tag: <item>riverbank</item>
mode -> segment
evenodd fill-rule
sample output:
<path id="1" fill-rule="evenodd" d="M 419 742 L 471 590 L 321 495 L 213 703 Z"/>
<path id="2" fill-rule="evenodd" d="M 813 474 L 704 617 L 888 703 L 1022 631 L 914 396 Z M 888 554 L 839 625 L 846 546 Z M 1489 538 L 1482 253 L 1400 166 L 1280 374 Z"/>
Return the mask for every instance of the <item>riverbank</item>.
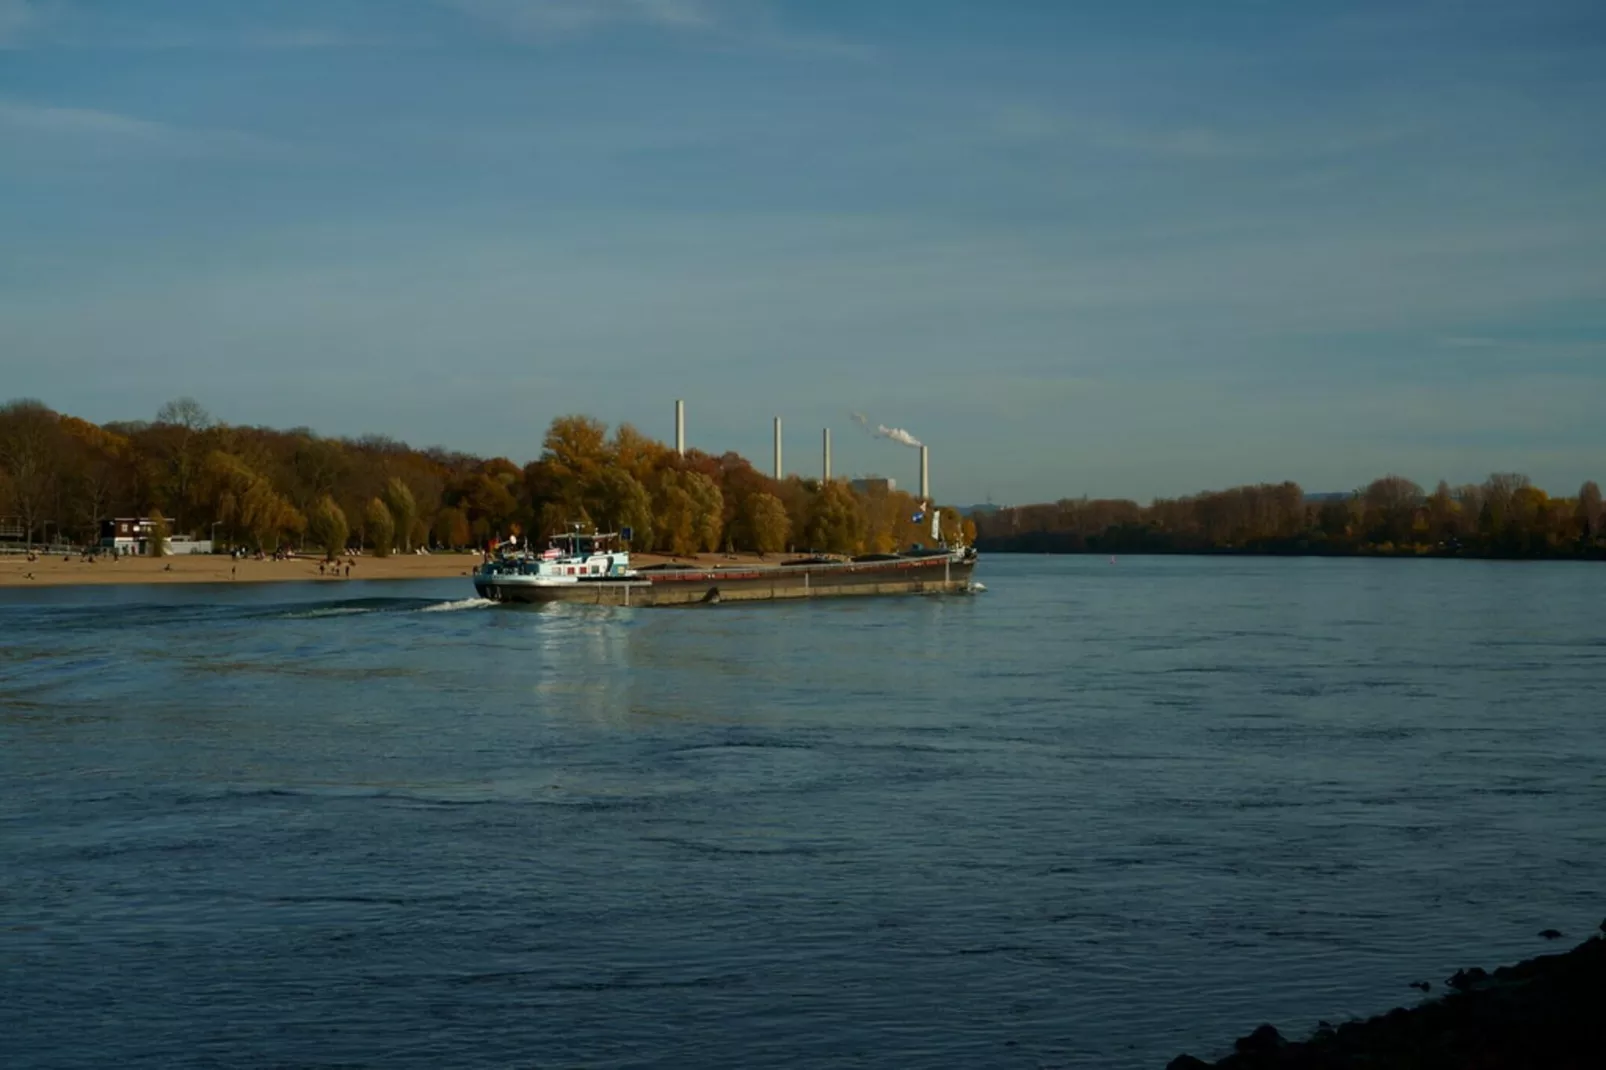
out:
<path id="1" fill-rule="evenodd" d="M 163 558 L 138 557 L 102 558 L 89 562 L 78 556 L 39 556 L 30 562 L 24 554 L 0 555 L 0 587 L 105 585 L 112 584 L 241 583 L 318 581 L 332 584 L 356 580 L 398 580 L 464 578 L 482 561 L 479 553 L 439 553 L 426 555 L 396 555 L 386 558 L 357 556 L 348 573 L 343 562 L 338 569 L 328 565 L 320 574 L 321 557 L 312 556 L 273 560 L 235 560 L 226 555 L 182 555 Z M 762 560 L 753 554 L 708 554 L 676 558 L 665 555 L 632 554 L 632 563 L 641 566 L 672 561 L 705 566 L 750 564 Z M 767 560 L 771 563 L 782 558 L 772 554 Z"/>
<path id="2" fill-rule="evenodd" d="M 1606 561 L 1606 546 L 1571 546 L 1517 551 L 1503 548 L 1357 544 L 1303 540 L 1265 541 L 1246 546 L 1180 546 L 1161 541 L 1091 538 L 1072 540 L 1054 537 L 1045 536 L 983 537 L 976 541 L 979 552 L 993 554 L 1084 556 L 1254 557 L 1392 559 L 1396 560 L 1447 559 L 1514 561 Z"/>
<path id="3" fill-rule="evenodd" d="M 1307 1041 L 1287 1042 L 1272 1025 L 1264 1025 L 1235 1042 L 1235 1053 L 1212 1064 L 1187 1054 L 1170 1061 L 1168 1070 L 1344 1070 L 1351 1068 L 1537 1068 L 1564 1070 L 1598 1066 L 1606 1046 L 1606 1017 L 1602 1013 L 1606 982 L 1606 938 L 1597 934 L 1566 953 L 1540 956 L 1489 973 L 1480 968 L 1459 971 L 1443 983 L 1451 990 L 1445 996 L 1365 1020 L 1331 1026 L 1324 1022 Z"/>

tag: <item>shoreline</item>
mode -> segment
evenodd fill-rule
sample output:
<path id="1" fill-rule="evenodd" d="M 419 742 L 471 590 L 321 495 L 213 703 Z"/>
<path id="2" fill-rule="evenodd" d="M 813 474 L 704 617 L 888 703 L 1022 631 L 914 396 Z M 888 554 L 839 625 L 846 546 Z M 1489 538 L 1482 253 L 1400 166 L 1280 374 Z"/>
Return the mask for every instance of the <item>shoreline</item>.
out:
<path id="1" fill-rule="evenodd" d="M 1601 1018 L 1600 997 L 1606 986 L 1606 924 L 1602 922 L 1600 932 L 1567 951 L 1537 956 L 1489 972 L 1477 967 L 1458 971 L 1444 982 L 1447 994 L 1369 1018 L 1333 1025 L 1323 1021 L 1305 1041 L 1289 1041 L 1268 1023 L 1235 1041 L 1233 1053 L 1213 1062 L 1183 1053 L 1167 1064 L 1167 1070 L 1336 1070 L 1390 1067 L 1581 1067 L 1594 1065 L 1606 1046 L 1606 1019 Z M 1563 935 L 1548 929 L 1541 937 L 1555 940 Z M 1412 985 L 1426 992 L 1436 986 L 1418 981 Z"/>
<path id="2" fill-rule="evenodd" d="M 317 582 L 333 586 L 359 580 L 374 581 L 460 579 L 466 582 L 483 557 L 477 552 L 460 553 L 400 554 L 385 558 L 362 556 L 340 559 L 356 561 L 347 577 L 343 563 L 337 575 L 319 574 L 320 556 L 302 556 L 278 560 L 235 560 L 224 554 L 179 555 L 160 558 L 142 557 L 101 558 L 89 563 L 76 554 L 67 558 L 41 555 L 31 562 L 22 554 L 0 555 L 0 588 L 61 587 L 156 584 L 221 584 L 289 582 Z M 771 555 L 711 553 L 684 557 L 656 554 L 632 554 L 632 562 L 638 566 L 674 562 L 707 566 L 749 565 L 763 561 L 772 563 L 794 555 Z"/>
<path id="3" fill-rule="evenodd" d="M 1111 547 L 1071 549 L 1049 549 L 1007 544 L 1008 540 L 991 540 L 984 538 L 977 541 L 977 551 L 996 555 L 1086 557 L 1114 556 L 1121 557 L 1222 557 L 1352 559 L 1381 560 L 1449 560 L 1515 562 L 1563 562 L 1596 563 L 1606 562 L 1606 552 L 1590 551 L 1575 553 L 1503 553 L 1436 550 L 1327 549 L 1312 547 L 1303 549 L 1226 547 L 1174 549 L 1148 547 L 1132 548 Z"/>

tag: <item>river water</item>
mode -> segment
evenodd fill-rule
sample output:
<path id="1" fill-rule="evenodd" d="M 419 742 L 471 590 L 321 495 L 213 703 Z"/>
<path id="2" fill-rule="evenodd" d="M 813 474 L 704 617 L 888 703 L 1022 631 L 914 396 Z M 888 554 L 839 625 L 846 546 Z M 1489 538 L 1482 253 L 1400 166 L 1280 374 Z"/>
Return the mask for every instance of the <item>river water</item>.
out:
<path id="1" fill-rule="evenodd" d="M 458 581 L 0 591 L 0 1039 L 6 1067 L 1159 1067 L 1180 1051 L 1217 1055 L 1262 1020 L 1294 1032 L 1418 999 L 1407 983 L 1542 952 L 1544 927 L 1582 939 L 1606 913 L 1606 567 L 1532 562 L 987 557 L 981 595 L 649 610 L 485 607 Z"/>

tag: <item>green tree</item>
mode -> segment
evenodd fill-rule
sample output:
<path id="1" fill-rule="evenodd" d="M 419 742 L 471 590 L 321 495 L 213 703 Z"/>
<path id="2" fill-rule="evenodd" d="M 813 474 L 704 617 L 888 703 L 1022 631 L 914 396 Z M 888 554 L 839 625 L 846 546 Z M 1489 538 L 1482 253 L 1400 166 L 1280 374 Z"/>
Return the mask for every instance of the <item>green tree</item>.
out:
<path id="1" fill-rule="evenodd" d="M 411 552 L 415 524 L 418 512 L 416 501 L 410 487 L 400 477 L 392 477 L 387 483 L 383 498 L 394 524 L 394 536 L 402 552 Z"/>
<path id="2" fill-rule="evenodd" d="M 344 512 L 330 495 L 324 495 L 314 505 L 308 517 L 308 532 L 314 543 L 323 550 L 327 558 L 334 558 L 345 549 L 349 535 L 349 525 Z"/>
<path id="3" fill-rule="evenodd" d="M 768 493 L 757 493 L 749 496 L 745 502 L 743 525 L 752 541 L 749 548 L 760 553 L 779 553 L 786 548 L 790 531 L 790 521 L 784 505 L 776 496 Z"/>
<path id="4" fill-rule="evenodd" d="M 393 517 L 383 501 L 376 497 L 370 500 L 365 508 L 364 517 L 364 534 L 376 557 L 384 558 L 390 556 L 394 546 L 395 525 Z"/>
<path id="5" fill-rule="evenodd" d="M 149 556 L 158 557 L 167 557 L 169 532 L 167 521 L 160 510 L 153 510 L 148 519 L 150 530 L 148 545 Z"/>

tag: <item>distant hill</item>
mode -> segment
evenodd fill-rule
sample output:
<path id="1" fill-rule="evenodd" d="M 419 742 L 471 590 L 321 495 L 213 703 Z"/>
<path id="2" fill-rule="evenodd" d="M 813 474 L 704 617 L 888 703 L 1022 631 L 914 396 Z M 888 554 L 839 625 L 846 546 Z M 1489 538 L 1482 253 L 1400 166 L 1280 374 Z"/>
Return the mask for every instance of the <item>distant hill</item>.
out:
<path id="1" fill-rule="evenodd" d="M 954 507 L 961 516 L 986 515 L 996 514 L 1002 507 L 988 503 Z"/>

